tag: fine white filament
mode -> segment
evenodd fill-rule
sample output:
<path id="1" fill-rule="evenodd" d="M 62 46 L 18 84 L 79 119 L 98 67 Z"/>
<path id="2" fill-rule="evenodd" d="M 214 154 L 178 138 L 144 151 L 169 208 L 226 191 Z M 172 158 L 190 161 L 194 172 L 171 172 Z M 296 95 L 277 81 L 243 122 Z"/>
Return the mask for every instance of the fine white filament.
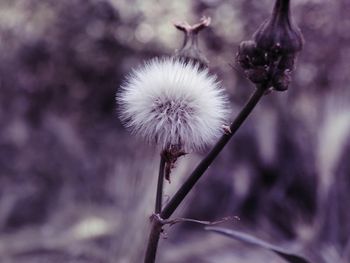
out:
<path id="1" fill-rule="evenodd" d="M 214 75 L 210 75 L 207 69 L 201 69 L 199 64 L 185 62 L 174 58 L 165 58 L 161 59 L 154 59 L 147 62 L 141 67 L 133 71 L 128 77 L 117 96 L 119 107 L 120 118 L 133 133 L 142 137 L 148 142 L 158 144 L 164 149 L 175 146 L 188 153 L 202 148 L 211 143 L 222 134 L 222 126 L 227 113 L 227 100 L 219 83 Z"/>

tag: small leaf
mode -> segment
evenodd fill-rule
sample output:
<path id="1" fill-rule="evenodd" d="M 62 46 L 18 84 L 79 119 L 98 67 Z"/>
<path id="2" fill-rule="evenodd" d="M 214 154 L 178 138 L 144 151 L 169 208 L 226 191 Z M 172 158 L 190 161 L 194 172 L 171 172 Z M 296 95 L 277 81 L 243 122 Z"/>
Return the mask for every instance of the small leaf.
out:
<path id="1" fill-rule="evenodd" d="M 262 240 L 257 238 L 241 232 L 223 228 L 217 227 L 207 227 L 204 229 L 215 232 L 246 243 L 252 245 L 253 245 L 267 249 L 275 253 L 287 261 L 291 263 L 311 263 L 311 262 L 300 256 L 291 253 L 282 248 L 266 242 Z"/>

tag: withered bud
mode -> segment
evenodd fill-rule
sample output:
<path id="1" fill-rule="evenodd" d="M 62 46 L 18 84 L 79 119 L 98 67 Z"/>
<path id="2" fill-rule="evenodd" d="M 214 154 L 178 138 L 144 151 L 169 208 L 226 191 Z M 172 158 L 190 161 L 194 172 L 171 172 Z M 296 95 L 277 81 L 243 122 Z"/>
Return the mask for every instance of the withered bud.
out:
<path id="1" fill-rule="evenodd" d="M 281 57 L 279 62 L 278 64 L 278 68 L 286 70 L 287 69 L 291 71 L 294 70 L 294 65 L 296 58 L 295 54 L 289 54 Z"/>
<path id="2" fill-rule="evenodd" d="M 262 66 L 266 64 L 266 57 L 264 53 L 261 49 L 257 48 L 255 41 L 249 40 L 241 42 L 238 50 L 237 57 L 237 61 L 240 65 L 242 68 L 247 69 L 253 68 L 255 66 Z"/>
<path id="3" fill-rule="evenodd" d="M 258 47 L 269 52 L 273 52 L 281 54 L 286 54 L 295 53 L 301 51 L 303 44 L 303 38 L 300 30 L 293 22 L 290 13 L 290 0 L 276 0 L 273 12 L 270 18 L 265 21 L 254 34 L 253 37 Z"/>
<path id="4" fill-rule="evenodd" d="M 246 70 L 245 73 L 249 80 L 256 84 L 259 84 L 267 82 L 269 78 L 269 72 L 268 67 L 264 66 L 257 66 L 257 67 L 250 69 Z"/>
<path id="5" fill-rule="evenodd" d="M 184 61 L 189 61 L 189 60 L 200 63 L 203 67 L 207 67 L 209 62 L 205 55 L 200 51 L 198 44 L 198 35 L 200 31 L 208 27 L 210 23 L 211 19 L 208 17 L 203 17 L 200 22 L 196 24 L 191 26 L 186 22 L 174 23 L 174 26 L 185 34 L 184 41 L 182 47 L 178 50 L 176 52 L 175 56 L 184 59 Z"/>
<path id="6" fill-rule="evenodd" d="M 244 70 L 245 76 L 260 88 L 262 87 L 267 90 L 273 89 L 279 91 L 286 91 L 291 81 L 291 74 L 294 69 L 294 65 L 297 54 L 302 49 L 303 43 L 303 38 L 299 28 L 292 23 L 290 12 L 290 0 L 276 0 L 273 12 L 270 18 L 262 24 L 253 36 L 253 40 L 245 41 L 241 42 L 236 56 L 237 62 Z"/>
<path id="7" fill-rule="evenodd" d="M 272 83 L 273 89 L 277 91 L 283 91 L 287 90 L 289 85 L 291 81 L 291 71 L 287 69 L 285 70 L 277 70 L 275 75 L 273 76 Z"/>

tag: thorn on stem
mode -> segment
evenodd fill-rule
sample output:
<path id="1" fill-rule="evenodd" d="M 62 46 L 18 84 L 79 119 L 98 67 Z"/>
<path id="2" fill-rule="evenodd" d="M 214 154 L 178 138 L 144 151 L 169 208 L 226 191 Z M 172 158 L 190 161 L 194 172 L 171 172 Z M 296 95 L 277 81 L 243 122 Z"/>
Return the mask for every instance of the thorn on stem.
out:
<path id="1" fill-rule="evenodd" d="M 223 130 L 226 135 L 228 135 L 232 134 L 232 132 L 230 126 L 226 125 L 222 125 Z"/>

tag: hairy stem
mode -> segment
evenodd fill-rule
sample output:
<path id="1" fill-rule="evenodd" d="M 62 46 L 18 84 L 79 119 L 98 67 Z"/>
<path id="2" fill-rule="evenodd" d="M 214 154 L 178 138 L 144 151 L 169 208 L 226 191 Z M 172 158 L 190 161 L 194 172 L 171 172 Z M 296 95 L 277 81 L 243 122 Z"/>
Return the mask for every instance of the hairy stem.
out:
<path id="1" fill-rule="evenodd" d="M 169 202 L 165 207 L 160 213 L 160 217 L 163 219 L 168 219 L 174 212 L 184 199 L 214 160 L 246 119 L 262 97 L 266 91 L 265 87 L 258 87 L 254 93 L 250 98 L 241 111 L 235 119 L 230 126 L 230 133 L 224 134 L 219 140 L 213 148 L 203 160 L 199 164 L 177 192 L 175 194 Z M 157 220 L 153 220 L 146 253 L 145 259 L 144 263 L 154 263 L 159 240 L 162 229 L 162 224 Z"/>
<path id="2" fill-rule="evenodd" d="M 164 173 L 165 165 L 166 161 L 164 157 L 164 153 L 161 153 L 160 158 L 159 172 L 158 176 L 157 189 L 155 207 L 155 213 L 158 214 L 161 212 L 162 206 L 163 185 L 164 183 Z"/>

